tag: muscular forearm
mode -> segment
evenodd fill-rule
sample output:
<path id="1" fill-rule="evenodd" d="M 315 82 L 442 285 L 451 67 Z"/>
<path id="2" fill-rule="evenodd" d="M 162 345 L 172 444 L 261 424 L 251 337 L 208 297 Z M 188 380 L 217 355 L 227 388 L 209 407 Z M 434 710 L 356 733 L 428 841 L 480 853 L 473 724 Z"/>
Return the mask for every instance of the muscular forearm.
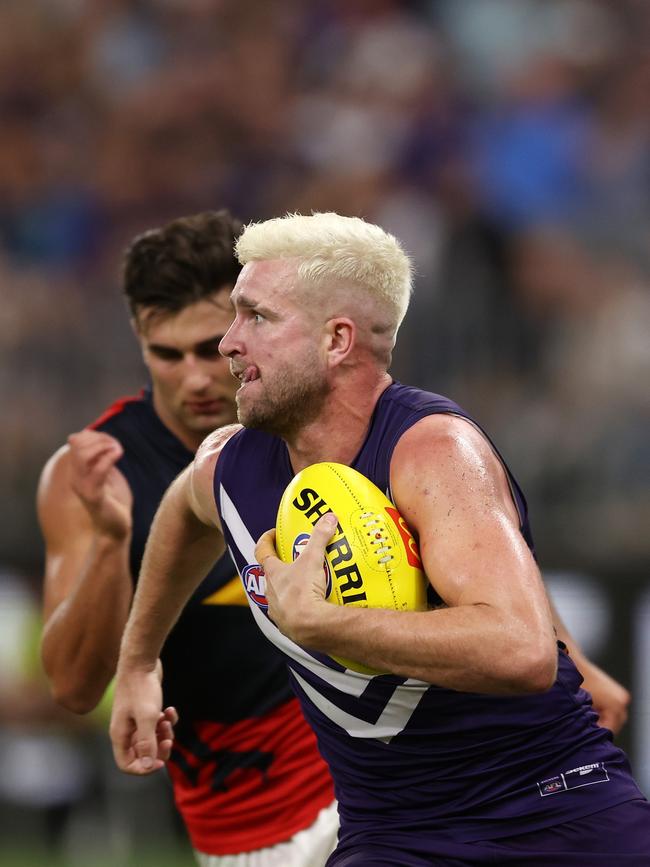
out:
<path id="1" fill-rule="evenodd" d="M 131 612 L 122 643 L 121 658 L 127 665 L 153 665 L 169 632 L 191 594 L 224 550 L 223 539 L 216 529 L 201 522 L 188 506 L 186 477 L 182 475 L 172 485 L 166 494 L 155 517 L 147 544 Z"/>
<path id="2" fill-rule="evenodd" d="M 555 678 L 556 655 L 550 636 L 548 642 L 530 641 L 523 626 L 485 605 L 465 606 L 425 612 L 403 612 L 340 607 L 324 603 L 318 610 L 318 621 L 310 635 L 307 630 L 301 643 L 311 648 L 331 655 L 355 660 L 378 670 L 390 672 L 456 690 L 498 694 L 510 694 L 543 691 L 551 686 Z"/>
<path id="3" fill-rule="evenodd" d="M 132 596 L 132 582 L 129 569 L 129 538 L 117 540 L 97 535 L 93 539 L 86 559 L 72 591 L 54 610 L 47 620 L 43 634 L 41 652 L 44 668 L 50 681 L 53 695 L 57 702 L 76 713 L 86 713 L 93 709 L 100 700 L 115 671 L 122 634 L 127 618 Z"/>

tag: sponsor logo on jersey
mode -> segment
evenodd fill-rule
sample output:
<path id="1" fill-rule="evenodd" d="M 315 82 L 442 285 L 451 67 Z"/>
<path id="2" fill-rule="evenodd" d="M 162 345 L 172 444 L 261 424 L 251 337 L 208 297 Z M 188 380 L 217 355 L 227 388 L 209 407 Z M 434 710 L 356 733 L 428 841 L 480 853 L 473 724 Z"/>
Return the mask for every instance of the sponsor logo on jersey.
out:
<path id="1" fill-rule="evenodd" d="M 556 776 L 542 781 L 537 784 L 542 797 L 586 786 L 602 783 L 607 783 L 610 779 L 604 763 L 600 762 L 590 764 L 567 770 Z"/>
<path id="2" fill-rule="evenodd" d="M 292 556 L 294 561 L 297 559 L 311 537 L 309 533 L 300 533 L 293 542 L 292 551 Z M 331 574 L 327 560 L 324 559 L 323 566 L 326 582 L 326 590 L 325 595 L 328 599 L 332 589 L 332 581 Z"/>
<path id="3" fill-rule="evenodd" d="M 250 564 L 243 569 L 242 578 L 242 582 L 245 590 L 250 599 L 264 611 L 268 610 L 268 601 L 266 597 L 266 593 L 265 574 L 263 568 L 258 564 Z"/>
<path id="4" fill-rule="evenodd" d="M 594 784 L 609 782 L 609 776 L 604 763 L 600 762 L 577 767 L 564 772 L 563 774 L 568 790 Z"/>
<path id="5" fill-rule="evenodd" d="M 416 543 L 404 519 L 395 508 L 386 507 L 385 510 L 396 526 L 402 539 L 409 564 L 413 567 L 423 570 L 423 566 Z"/>
<path id="6" fill-rule="evenodd" d="M 557 776 L 538 783 L 539 790 L 542 797 L 555 794 L 566 789 L 565 783 L 561 776 Z"/>

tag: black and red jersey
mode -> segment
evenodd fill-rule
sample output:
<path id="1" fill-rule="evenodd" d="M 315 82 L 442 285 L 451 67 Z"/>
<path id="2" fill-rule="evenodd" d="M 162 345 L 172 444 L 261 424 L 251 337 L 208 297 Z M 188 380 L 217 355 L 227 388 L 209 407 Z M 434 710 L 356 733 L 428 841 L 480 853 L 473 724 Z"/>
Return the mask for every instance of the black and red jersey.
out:
<path id="1" fill-rule="evenodd" d="M 274 845 L 313 823 L 320 809 L 332 802 L 334 795 L 328 771 L 318 752 L 316 742 L 291 691 L 284 659 L 258 630 L 251 616 L 241 582 L 227 553 L 215 565 L 191 597 L 162 649 L 164 705 L 174 705 L 179 713 L 174 749 L 168 766 L 177 803 L 195 848 L 209 854 L 234 854 Z M 115 437 L 125 450 L 117 466 L 129 483 L 133 496 L 133 531 L 130 554 L 131 573 L 136 581 L 153 516 L 167 487 L 194 456 L 160 420 L 154 409 L 148 388 L 139 395 L 117 401 L 91 426 Z"/>

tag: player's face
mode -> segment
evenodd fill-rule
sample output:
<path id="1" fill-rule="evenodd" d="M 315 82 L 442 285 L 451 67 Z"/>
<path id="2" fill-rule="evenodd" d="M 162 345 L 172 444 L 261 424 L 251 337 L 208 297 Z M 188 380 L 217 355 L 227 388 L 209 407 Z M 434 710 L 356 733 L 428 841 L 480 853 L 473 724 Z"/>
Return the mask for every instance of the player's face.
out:
<path id="1" fill-rule="evenodd" d="M 231 359 L 231 369 L 241 383 L 236 396 L 239 421 L 247 427 L 264 429 L 282 436 L 289 436 L 317 416 L 329 391 L 321 345 L 321 331 L 316 318 L 298 302 L 295 288 L 298 279 L 294 262 L 252 262 L 245 266 L 237 282 L 232 297 L 237 317 L 220 345 L 220 351 Z"/>
<path id="2" fill-rule="evenodd" d="M 152 382 L 154 405 L 163 422 L 183 441 L 192 448 L 196 448 L 208 432 L 220 426 L 236 421 L 235 394 L 239 384 L 230 371 L 228 361 L 221 356 L 218 349 L 220 341 L 232 323 L 234 313 L 229 297 L 230 287 L 223 287 L 210 298 L 191 304 L 175 314 L 169 314 L 144 311 L 138 317 L 136 328 L 146 364 L 150 372 Z"/>

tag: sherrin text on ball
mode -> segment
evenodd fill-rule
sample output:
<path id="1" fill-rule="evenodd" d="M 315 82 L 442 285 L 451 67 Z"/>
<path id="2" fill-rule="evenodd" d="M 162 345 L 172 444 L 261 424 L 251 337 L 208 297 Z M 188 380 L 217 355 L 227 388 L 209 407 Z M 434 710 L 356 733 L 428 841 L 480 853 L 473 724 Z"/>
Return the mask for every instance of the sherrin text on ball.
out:
<path id="1" fill-rule="evenodd" d="M 276 524 L 276 545 L 279 557 L 286 563 L 295 560 L 308 540 L 314 525 L 321 516 L 331 511 L 338 517 L 338 525 L 327 547 L 324 565 L 327 583 L 326 599 L 333 604 L 400 610 L 425 610 L 427 606 L 427 584 L 415 539 L 399 512 L 384 493 L 361 473 L 345 465 L 332 462 L 322 462 L 308 466 L 295 476 L 284 491 L 278 510 Z M 376 673 L 366 667 L 348 660 L 337 659 L 345 666 L 364 673 Z"/>

